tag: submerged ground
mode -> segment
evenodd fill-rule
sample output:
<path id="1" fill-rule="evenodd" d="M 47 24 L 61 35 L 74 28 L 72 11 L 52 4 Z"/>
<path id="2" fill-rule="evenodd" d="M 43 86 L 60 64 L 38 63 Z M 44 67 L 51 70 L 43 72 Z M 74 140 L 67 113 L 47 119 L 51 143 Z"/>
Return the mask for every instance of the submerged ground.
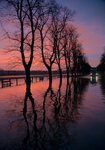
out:
<path id="1" fill-rule="evenodd" d="M 15 85 L 15 81 L 12 81 L 13 83 L 11 87 L 1 88 L 0 86 L 0 150 L 21 150 L 25 149 L 30 150 L 36 149 L 37 150 L 82 150 L 105 150 L 105 79 L 100 77 L 94 78 L 87 77 L 81 78 L 74 78 L 72 81 L 70 77 L 69 83 L 67 83 L 67 78 L 63 78 L 61 86 L 60 83 L 60 79 L 56 77 L 53 80 L 51 89 L 48 89 L 48 79 L 46 78 L 42 81 L 38 82 L 34 81 L 31 88 L 33 99 L 34 97 L 34 104 L 29 100 L 25 103 L 24 99 L 25 97 L 25 85 L 22 79 L 19 82 L 18 86 Z M 24 110 L 27 110 L 25 114 Z"/>

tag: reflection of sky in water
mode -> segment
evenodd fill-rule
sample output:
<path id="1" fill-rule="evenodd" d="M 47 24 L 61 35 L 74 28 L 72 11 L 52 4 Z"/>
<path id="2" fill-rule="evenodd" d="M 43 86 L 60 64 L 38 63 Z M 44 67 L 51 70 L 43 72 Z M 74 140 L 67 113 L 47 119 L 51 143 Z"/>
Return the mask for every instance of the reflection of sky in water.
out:
<path id="1" fill-rule="evenodd" d="M 66 82 L 66 78 L 63 78 L 62 86 L 59 89 L 59 78 L 55 78 L 53 81 L 52 88 L 51 90 L 47 91 L 48 85 L 48 81 L 46 80 L 36 83 L 32 83 L 32 95 L 34 99 L 35 105 L 35 109 L 33 114 L 32 104 L 28 98 L 27 105 L 26 120 L 23 114 L 24 101 L 25 93 L 25 86 L 24 84 L 20 86 L 15 86 L 15 81 L 12 87 L 0 88 L 0 143 L 1 149 L 5 148 L 6 149 L 26 149 L 27 146 L 29 149 L 36 148 L 37 150 L 42 149 L 69 149 L 74 150 L 79 149 L 79 150 L 83 149 L 88 150 L 94 149 L 97 150 L 105 148 L 104 141 L 105 143 L 105 103 L 104 105 L 105 100 L 105 96 L 104 94 L 105 88 L 103 80 L 99 79 L 95 85 L 91 84 L 91 80 L 85 78 L 72 81 L 70 79 L 70 83 L 67 87 Z"/>

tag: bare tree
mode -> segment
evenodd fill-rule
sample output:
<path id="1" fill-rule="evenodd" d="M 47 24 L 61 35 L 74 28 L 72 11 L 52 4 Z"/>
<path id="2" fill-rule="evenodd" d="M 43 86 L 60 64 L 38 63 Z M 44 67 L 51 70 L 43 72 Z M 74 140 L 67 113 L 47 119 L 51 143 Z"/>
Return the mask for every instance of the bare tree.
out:
<path id="1" fill-rule="evenodd" d="M 97 67 L 98 71 L 102 72 L 100 73 L 105 73 L 105 45 L 103 48 L 104 51 L 101 56 L 99 65 Z"/>
<path id="2" fill-rule="evenodd" d="M 69 25 L 68 21 L 71 21 L 75 13 L 75 11 L 72 11 L 66 7 L 61 7 L 60 11 L 61 10 L 60 14 L 56 14 L 53 23 L 54 21 L 54 27 L 53 31 L 54 31 L 53 33 L 55 38 L 57 42 L 56 55 L 56 61 L 58 65 L 60 76 L 61 79 L 62 77 L 62 73 L 61 66 L 60 61 L 61 63 L 62 53 L 63 47 L 64 47 L 62 43 L 62 40 L 64 36 L 63 33 L 66 28 L 66 26 L 67 22 Z"/>
<path id="3" fill-rule="evenodd" d="M 47 5 L 43 7 L 41 11 L 43 15 L 41 16 L 40 16 L 39 20 L 38 29 L 40 34 L 41 48 L 42 57 L 44 65 L 45 65 L 48 70 L 49 74 L 49 81 L 50 79 L 49 83 L 50 85 L 48 86 L 51 86 L 52 82 L 52 71 L 51 73 L 52 66 L 54 62 L 56 57 L 55 58 L 56 52 L 56 48 L 57 42 L 56 44 L 56 39 L 52 36 L 51 31 L 50 29 L 52 28 L 53 20 L 53 14 L 56 6 L 57 7 L 59 12 L 59 6 L 54 2 L 56 1 L 50 1 L 50 2 L 46 4 Z"/>
<path id="4" fill-rule="evenodd" d="M 80 51 L 83 49 L 79 49 L 82 47 L 80 46 L 82 45 L 78 44 L 77 39 L 76 39 L 73 44 L 72 49 L 73 58 L 72 59 L 73 64 L 72 71 L 73 72 L 72 75 L 74 72 L 76 77 L 78 63 L 78 54 L 82 52 Z"/>
<path id="5" fill-rule="evenodd" d="M 31 81 L 30 76 L 30 69 L 33 61 L 33 57 L 35 42 L 35 35 L 38 23 L 39 16 L 40 14 L 41 6 L 42 2 L 45 2 L 42 0 L 5 0 L 2 4 L 5 10 L 5 17 L 6 23 L 8 20 L 10 24 L 11 23 L 13 27 L 14 28 L 10 30 L 13 31 L 12 34 L 10 34 L 11 32 L 4 29 L 7 36 L 10 39 L 15 43 L 12 44 L 14 44 L 12 48 L 11 47 L 11 51 L 15 51 L 16 50 L 20 52 L 21 54 L 22 63 L 24 67 L 26 74 L 26 89 L 28 94 L 30 94 Z M 28 58 L 27 60 L 27 56 L 28 54 Z M 9 20 L 6 19 L 10 18 L 9 19 Z M 17 48 L 16 46 L 17 44 Z"/>
<path id="6" fill-rule="evenodd" d="M 73 55 L 75 51 L 74 46 L 78 37 L 78 35 L 76 31 L 76 28 L 74 26 L 70 25 L 71 26 L 66 27 L 63 33 L 62 45 L 63 47 L 63 55 L 65 59 L 66 68 L 67 72 L 67 78 L 69 78 L 69 71 L 72 71 L 73 65 Z"/>
<path id="7" fill-rule="evenodd" d="M 56 59 L 56 62 L 58 65 L 59 70 L 60 74 L 60 78 L 62 78 L 62 72 L 60 64 L 60 60 L 62 56 L 61 57 L 62 46 L 60 44 L 62 37 L 62 32 L 64 29 L 67 22 L 71 20 L 75 13 L 75 12 L 70 10 L 66 7 L 63 7 L 59 5 L 54 1 L 56 0 L 50 0 L 46 7 L 43 7 L 43 16 L 40 17 L 40 22 L 38 28 L 40 33 L 41 45 L 41 49 L 43 61 L 45 65 L 48 70 L 49 74 L 49 80 L 52 80 L 52 75 L 51 70 L 52 66 Z M 46 50 L 47 52 L 47 58 L 46 55 Z"/>

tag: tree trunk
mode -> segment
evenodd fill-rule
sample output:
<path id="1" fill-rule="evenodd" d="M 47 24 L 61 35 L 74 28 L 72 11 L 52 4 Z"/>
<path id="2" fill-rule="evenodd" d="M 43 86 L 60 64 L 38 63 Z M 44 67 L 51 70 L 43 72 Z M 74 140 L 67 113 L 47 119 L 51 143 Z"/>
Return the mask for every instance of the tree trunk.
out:
<path id="1" fill-rule="evenodd" d="M 30 91 L 31 87 L 31 83 L 30 72 L 30 68 L 28 67 L 27 66 L 25 70 L 26 74 L 26 89 L 28 96 L 29 96 L 31 92 Z"/>
<path id="2" fill-rule="evenodd" d="M 67 78 L 69 78 L 69 68 L 67 66 Z"/>
<path id="3" fill-rule="evenodd" d="M 52 77 L 51 66 L 48 68 L 49 76 L 49 89 L 51 89 L 52 81 Z"/>
<path id="4" fill-rule="evenodd" d="M 60 63 L 58 63 L 59 71 L 60 77 L 62 80 L 62 70 L 60 66 Z"/>
<path id="5" fill-rule="evenodd" d="M 69 83 L 69 68 L 67 68 L 67 86 Z"/>
<path id="6" fill-rule="evenodd" d="M 60 87 L 62 84 L 62 70 L 60 66 L 60 63 L 58 63 L 59 70 L 60 78 Z"/>
<path id="7" fill-rule="evenodd" d="M 71 71 L 72 77 L 73 79 L 73 68 Z"/>

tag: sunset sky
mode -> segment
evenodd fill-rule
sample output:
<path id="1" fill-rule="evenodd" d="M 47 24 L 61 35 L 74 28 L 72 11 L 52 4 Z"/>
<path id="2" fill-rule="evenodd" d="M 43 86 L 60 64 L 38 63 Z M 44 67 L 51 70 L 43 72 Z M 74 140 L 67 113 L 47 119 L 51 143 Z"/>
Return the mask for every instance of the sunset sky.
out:
<path id="1" fill-rule="evenodd" d="M 56 0 L 63 5 L 67 6 L 71 9 L 75 10 L 76 12 L 76 13 L 73 24 L 77 27 L 78 32 L 80 35 L 80 40 L 83 44 L 84 52 L 85 52 L 89 62 L 91 66 L 97 66 L 99 63 L 100 58 L 102 53 L 103 53 L 103 48 L 105 45 L 105 0 Z"/>
<path id="2" fill-rule="evenodd" d="M 68 7 L 71 9 L 76 11 L 76 15 L 74 17 L 74 22 L 71 23 L 76 26 L 77 30 L 80 35 L 79 40 L 83 45 L 84 51 L 85 54 L 88 59 L 89 64 L 93 67 L 96 67 L 99 63 L 99 62 L 101 55 L 104 51 L 103 52 L 103 48 L 105 45 L 105 0 L 57 0 L 58 3 Z M 11 54 L 3 53 L 2 54 L 4 46 L 5 48 L 5 43 L 2 39 L 2 37 L 0 37 L 0 68 L 8 70 L 12 68 L 8 65 L 8 59 L 12 59 L 11 56 Z M 37 67 L 36 67 L 33 65 L 32 69 L 41 69 L 41 67 L 37 65 Z M 20 70 L 24 68 L 18 66 L 15 68 L 12 69 L 18 69 Z M 0 35 L 1 33 L 3 31 L 0 31 Z"/>

